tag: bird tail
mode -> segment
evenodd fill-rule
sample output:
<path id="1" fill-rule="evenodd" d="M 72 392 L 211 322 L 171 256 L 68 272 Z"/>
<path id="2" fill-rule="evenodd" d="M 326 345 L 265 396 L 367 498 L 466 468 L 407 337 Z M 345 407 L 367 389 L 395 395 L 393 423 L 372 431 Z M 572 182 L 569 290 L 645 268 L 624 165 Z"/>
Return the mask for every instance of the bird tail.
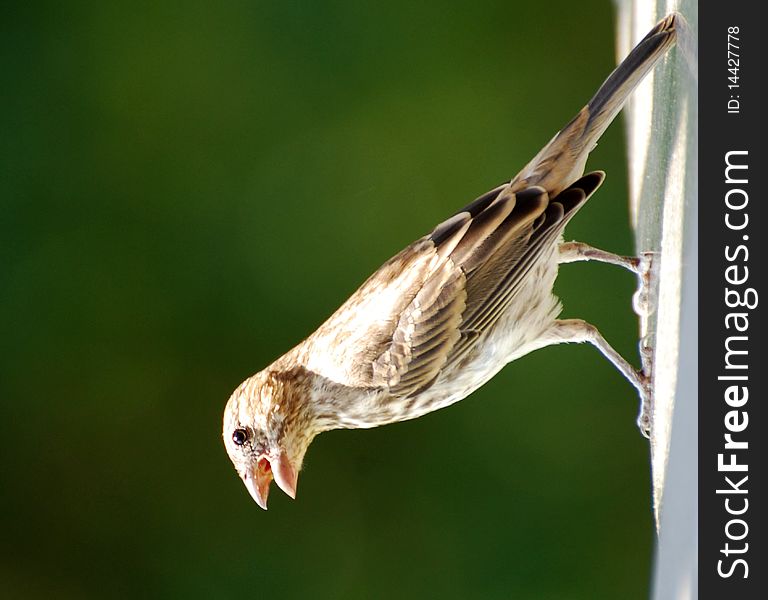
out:
<path id="1" fill-rule="evenodd" d="M 588 139 L 596 141 L 619 112 L 636 86 L 642 81 L 675 42 L 677 25 L 679 17 L 676 13 L 672 13 L 659 22 L 635 47 L 616 69 L 612 72 L 587 105 L 590 118 L 586 132 Z"/>
<path id="2" fill-rule="evenodd" d="M 540 185 L 549 191 L 551 197 L 555 195 L 583 174 L 587 157 L 601 136 L 619 112 L 633 91 L 675 42 L 680 15 L 672 13 L 663 19 L 640 41 L 608 77 L 589 102 L 542 150 L 521 172 L 515 179 L 530 185 Z"/>

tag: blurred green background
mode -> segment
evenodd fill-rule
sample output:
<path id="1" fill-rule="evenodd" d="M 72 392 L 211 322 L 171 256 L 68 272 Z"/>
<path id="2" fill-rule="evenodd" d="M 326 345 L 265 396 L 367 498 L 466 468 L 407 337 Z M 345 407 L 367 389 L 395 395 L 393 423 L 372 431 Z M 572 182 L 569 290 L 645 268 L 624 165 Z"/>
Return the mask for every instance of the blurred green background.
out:
<path id="1" fill-rule="evenodd" d="M 606 1 L 361 3 L 349 2 L 50 2 L 6 7 L 0 20 L 0 245 L 0 330 L 2 336 L 0 446 L 0 589 L 6 598 L 172 597 L 231 598 L 646 598 L 653 540 L 646 441 L 636 432 L 636 392 L 591 346 L 546 348 L 515 363 L 466 401 L 422 419 L 372 430 L 323 433 L 310 448 L 295 502 L 273 489 L 269 513 L 257 509 L 230 464 L 220 439 L 221 412 L 232 389 L 312 331 L 383 261 L 473 198 L 514 175 L 585 102 L 614 65 L 612 6 Z M 585 264 L 564 266 L 557 287 L 567 314 L 593 320 L 617 349 L 636 362 L 636 325 L 630 302 L 635 280 L 620 269 Z M 631 253 L 621 123 L 616 123 L 594 153 L 589 166 L 609 171 L 607 182 L 565 234 L 618 252 Z"/>

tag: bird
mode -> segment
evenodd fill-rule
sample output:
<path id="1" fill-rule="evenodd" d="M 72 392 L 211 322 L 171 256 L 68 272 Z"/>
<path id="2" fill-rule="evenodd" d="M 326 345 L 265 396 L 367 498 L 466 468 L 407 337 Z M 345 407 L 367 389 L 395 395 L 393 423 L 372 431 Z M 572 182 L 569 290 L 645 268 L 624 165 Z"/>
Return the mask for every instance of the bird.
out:
<path id="1" fill-rule="evenodd" d="M 636 388 L 644 405 L 651 401 L 651 373 L 637 370 L 613 348 L 592 324 L 580 319 L 560 319 L 561 303 L 552 291 L 560 263 L 592 260 L 615 264 L 640 274 L 644 263 L 641 258 L 619 256 L 580 242 L 564 242 L 563 229 L 605 179 L 604 171 L 584 172 L 588 156 L 638 84 L 675 43 L 680 16 L 674 12 L 660 21 L 637 45 L 603 83 L 588 103 L 556 134 L 512 180 L 484 194 L 384 263 L 310 336 L 262 370 L 245 380 L 229 397 L 223 416 L 223 440 L 227 453 L 250 495 L 265 510 L 272 481 L 290 497 L 295 499 L 298 478 L 308 446 L 319 433 L 336 429 L 369 428 L 416 418 L 462 400 L 497 374 L 505 365 L 539 348 L 568 342 L 593 344 Z"/>

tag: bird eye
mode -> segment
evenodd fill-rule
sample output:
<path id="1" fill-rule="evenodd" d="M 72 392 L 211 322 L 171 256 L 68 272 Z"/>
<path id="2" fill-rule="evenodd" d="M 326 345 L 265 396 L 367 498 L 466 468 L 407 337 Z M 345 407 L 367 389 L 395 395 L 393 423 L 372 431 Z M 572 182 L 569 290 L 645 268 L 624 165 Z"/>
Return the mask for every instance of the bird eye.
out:
<path id="1" fill-rule="evenodd" d="M 240 428 L 235 429 L 232 435 L 233 442 L 238 446 L 244 445 L 248 439 L 248 434 L 247 430 Z"/>

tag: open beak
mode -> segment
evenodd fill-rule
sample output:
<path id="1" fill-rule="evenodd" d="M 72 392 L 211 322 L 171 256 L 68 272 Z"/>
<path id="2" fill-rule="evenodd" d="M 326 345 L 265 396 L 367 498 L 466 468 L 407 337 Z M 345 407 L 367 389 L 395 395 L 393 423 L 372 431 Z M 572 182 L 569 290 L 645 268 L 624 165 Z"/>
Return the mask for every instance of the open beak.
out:
<path id="1" fill-rule="evenodd" d="M 297 483 L 297 472 L 283 452 L 276 457 L 262 456 L 255 464 L 243 477 L 244 484 L 252 497 L 261 508 L 266 510 L 270 484 L 274 478 L 279 487 L 291 498 L 295 500 Z"/>

